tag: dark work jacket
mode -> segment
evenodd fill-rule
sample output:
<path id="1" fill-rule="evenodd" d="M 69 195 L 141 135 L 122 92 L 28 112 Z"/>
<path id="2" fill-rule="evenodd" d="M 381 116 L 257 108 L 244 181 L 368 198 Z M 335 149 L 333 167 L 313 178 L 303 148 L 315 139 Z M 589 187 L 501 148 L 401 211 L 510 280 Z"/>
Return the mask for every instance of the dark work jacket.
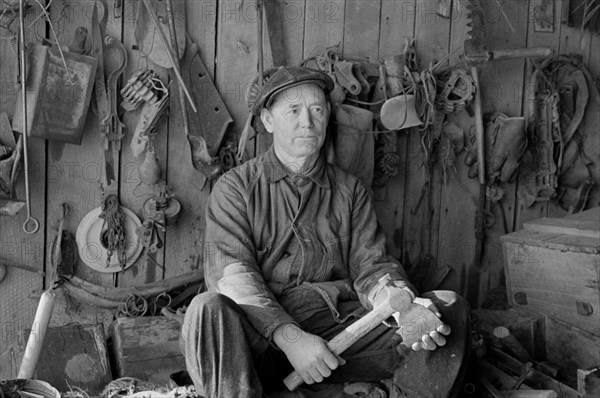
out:
<path id="1" fill-rule="evenodd" d="M 388 273 L 398 286 L 414 289 L 406 280 L 406 275 L 400 264 L 386 255 L 384 234 L 378 226 L 370 194 L 357 178 L 324 161 L 323 155 L 306 178 L 293 178 L 279 160 L 272 146 L 268 151 L 223 175 L 214 186 L 207 204 L 204 256 L 205 278 L 209 291 L 215 291 L 230 297 L 245 311 L 251 324 L 267 339 L 280 324 L 302 322 L 326 301 L 336 318 L 338 314 L 335 309 L 338 300 L 360 299 L 364 307 L 370 308 L 368 295 L 381 277 Z M 289 260 L 291 246 L 293 261 Z"/>

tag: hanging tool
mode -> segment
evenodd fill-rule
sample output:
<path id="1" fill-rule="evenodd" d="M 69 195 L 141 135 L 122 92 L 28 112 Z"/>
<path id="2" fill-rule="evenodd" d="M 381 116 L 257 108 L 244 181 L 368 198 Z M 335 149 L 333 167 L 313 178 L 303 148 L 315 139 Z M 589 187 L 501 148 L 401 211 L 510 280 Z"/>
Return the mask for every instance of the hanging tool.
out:
<path id="1" fill-rule="evenodd" d="M 106 52 L 115 49 L 117 54 L 115 65 L 105 65 L 105 68 L 108 72 L 108 83 L 106 89 L 108 104 L 108 111 L 104 118 L 100 120 L 100 130 L 103 137 L 104 158 L 105 166 L 105 181 L 106 185 L 105 190 L 109 193 L 116 194 L 119 180 L 119 155 L 121 148 L 121 140 L 124 136 L 123 129 L 125 126 L 119 118 L 118 111 L 118 79 L 123 72 L 127 64 L 127 53 L 125 48 L 121 42 L 112 36 L 106 36 L 104 44 Z"/>
<path id="2" fill-rule="evenodd" d="M 178 82 L 182 88 L 188 100 L 190 105 L 194 112 L 197 112 L 197 110 L 193 100 L 184 82 L 180 71 L 178 57 L 176 58 L 173 53 L 174 49 L 169 45 L 168 41 L 156 14 L 150 3 L 150 0 L 142 0 L 159 34 L 161 40 L 166 49 L 166 53 L 171 63 L 173 69 L 177 78 Z"/>
<path id="3" fill-rule="evenodd" d="M 192 165 L 199 170 L 206 171 L 205 176 L 210 179 L 214 178 L 206 167 L 199 168 L 199 164 L 193 161 L 200 157 L 200 161 L 210 165 L 211 159 L 207 152 L 206 143 L 202 137 L 197 137 L 190 134 L 189 121 L 186 102 L 185 101 L 185 86 L 182 77 L 182 79 L 178 81 L 178 89 L 179 101 L 185 135 L 189 143 L 192 154 Z M 173 6 L 171 0 L 166 0 L 166 6 L 168 23 L 171 40 L 171 46 L 175 59 L 179 59 L 179 52 L 177 44 L 177 35 L 173 13 Z M 215 170 L 214 174 L 218 173 L 219 170 Z"/>
<path id="4" fill-rule="evenodd" d="M 39 221 L 31 216 L 31 208 L 29 182 L 28 139 L 27 113 L 26 92 L 26 64 L 25 45 L 24 22 L 24 9 L 23 0 L 19 0 L 20 43 L 20 79 L 22 94 L 21 92 L 22 120 L 23 130 L 22 134 L 23 140 L 24 167 L 25 181 L 25 190 L 27 217 L 23 225 L 23 231 L 28 234 L 35 234 L 39 229 Z"/>

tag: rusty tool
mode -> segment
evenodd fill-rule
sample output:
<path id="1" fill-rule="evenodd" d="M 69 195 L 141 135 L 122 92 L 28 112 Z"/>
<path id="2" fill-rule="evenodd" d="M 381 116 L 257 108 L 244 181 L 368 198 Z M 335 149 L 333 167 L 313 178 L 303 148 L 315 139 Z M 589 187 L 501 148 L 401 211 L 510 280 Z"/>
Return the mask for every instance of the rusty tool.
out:
<path id="1" fill-rule="evenodd" d="M 127 52 L 123 44 L 117 39 L 112 36 L 107 35 L 104 40 L 104 50 L 105 58 L 113 62 L 104 62 L 105 74 L 108 70 L 108 80 L 106 85 L 106 89 L 108 104 L 108 109 L 104 118 L 100 120 L 100 129 L 103 136 L 103 141 L 105 168 L 105 175 L 106 191 L 112 193 L 116 193 L 119 180 L 119 153 L 121 149 L 121 140 L 124 136 L 124 129 L 125 125 L 120 119 L 118 113 L 118 80 L 125 68 L 128 61 Z M 116 53 L 116 57 L 106 57 L 111 50 Z"/>
<path id="2" fill-rule="evenodd" d="M 10 267 L 16 268 L 39 274 L 41 277 L 45 276 L 45 272 L 34 267 L 20 264 L 13 262 L 8 260 L 0 259 L 0 283 L 6 276 L 7 272 L 7 268 Z"/>
<path id="3" fill-rule="evenodd" d="M 205 139 L 191 134 L 190 129 L 190 123 L 185 98 L 185 87 L 183 77 L 178 83 L 178 87 L 179 101 L 185 136 L 188 141 L 192 155 L 192 163 L 193 167 L 204 172 L 206 178 L 212 179 L 220 172 L 220 168 L 214 164 L 213 158 L 209 155 L 207 144 Z M 168 23 L 171 40 L 171 46 L 175 59 L 179 59 L 179 50 L 177 44 L 177 36 L 173 10 L 172 0 L 166 0 L 166 7 Z"/>
<path id="4" fill-rule="evenodd" d="M 405 290 L 396 287 L 388 273 L 380 279 L 378 283 L 384 286 L 387 296 L 374 305 L 374 309 L 348 327 L 326 344 L 333 354 L 339 355 L 360 339 L 395 313 L 400 313 L 401 322 L 398 331 L 403 340 L 401 345 L 410 349 L 413 343 L 420 341 L 422 336 L 431 331 L 435 331 L 443 322 L 428 309 L 418 304 L 413 304 L 411 295 Z M 298 372 L 294 371 L 284 379 L 284 383 L 291 392 L 304 382 Z"/>

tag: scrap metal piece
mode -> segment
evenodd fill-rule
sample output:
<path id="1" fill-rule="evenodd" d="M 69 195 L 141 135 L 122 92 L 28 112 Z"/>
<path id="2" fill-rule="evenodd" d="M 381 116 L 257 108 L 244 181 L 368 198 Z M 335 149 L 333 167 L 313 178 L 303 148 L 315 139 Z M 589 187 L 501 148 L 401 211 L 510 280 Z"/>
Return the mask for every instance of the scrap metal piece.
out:
<path id="1" fill-rule="evenodd" d="M 189 86 L 198 108 L 198 113 L 189 112 L 190 134 L 188 138 L 192 152 L 192 162 L 195 168 L 203 172 L 208 179 L 214 179 L 221 171 L 217 158 L 219 149 L 224 136 L 233 120 L 228 110 L 212 80 L 201 58 L 198 45 L 190 40 L 183 59 L 181 68 L 184 80 Z"/>

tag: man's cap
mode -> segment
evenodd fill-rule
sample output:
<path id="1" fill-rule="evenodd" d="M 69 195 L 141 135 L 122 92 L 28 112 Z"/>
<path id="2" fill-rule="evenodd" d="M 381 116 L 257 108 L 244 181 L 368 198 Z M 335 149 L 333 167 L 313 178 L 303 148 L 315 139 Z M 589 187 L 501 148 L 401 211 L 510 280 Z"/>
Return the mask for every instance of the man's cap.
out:
<path id="1" fill-rule="evenodd" d="M 306 67 L 298 66 L 282 66 L 270 70 L 265 73 L 262 87 L 258 87 L 257 80 L 255 78 L 249 89 L 247 99 L 249 107 L 254 115 L 258 115 L 262 108 L 270 106 L 276 95 L 285 89 L 303 84 L 314 84 L 320 87 L 326 95 L 334 89 L 334 81 L 326 74 L 320 71 Z"/>

